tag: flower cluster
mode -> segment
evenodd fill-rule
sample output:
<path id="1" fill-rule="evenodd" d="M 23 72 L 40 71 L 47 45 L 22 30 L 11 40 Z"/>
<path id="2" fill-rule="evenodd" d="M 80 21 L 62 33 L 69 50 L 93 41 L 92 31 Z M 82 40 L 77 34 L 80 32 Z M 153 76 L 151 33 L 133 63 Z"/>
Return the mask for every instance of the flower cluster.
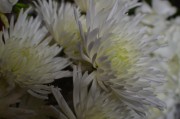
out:
<path id="1" fill-rule="evenodd" d="M 7 119 L 104 119 L 178 119 L 179 113 L 180 87 L 179 74 L 180 68 L 179 43 L 180 21 L 178 17 L 169 20 L 170 16 L 176 13 L 176 8 L 171 5 L 168 1 L 158 0 L 152 0 L 152 6 L 145 2 L 140 2 L 136 0 L 75 0 L 71 3 L 67 1 L 45 0 L 32 0 L 28 1 L 8 0 L 0 0 L 2 3 L 0 6 L 0 17 L 4 25 L 0 26 L 0 52 L 0 118 Z M 133 15 L 129 15 L 130 11 L 134 11 Z M 11 8 L 15 5 L 14 9 Z"/>

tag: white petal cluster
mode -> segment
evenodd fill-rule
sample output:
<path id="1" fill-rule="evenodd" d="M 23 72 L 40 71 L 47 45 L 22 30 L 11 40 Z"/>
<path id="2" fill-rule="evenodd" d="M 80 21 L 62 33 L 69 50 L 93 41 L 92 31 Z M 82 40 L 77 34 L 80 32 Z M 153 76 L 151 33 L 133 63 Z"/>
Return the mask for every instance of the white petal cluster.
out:
<path id="1" fill-rule="evenodd" d="M 3 13 L 10 13 L 12 9 L 13 5 L 14 5 L 19 1 L 17 0 L 0 0 L 0 4 L 1 2 L 0 7 L 0 12 Z"/>
<path id="2" fill-rule="evenodd" d="M 131 111 L 129 109 L 124 103 L 120 103 L 116 100 L 114 99 L 110 100 L 110 94 L 101 91 L 97 86 L 96 81 L 93 81 L 93 80 L 95 73 L 88 74 L 86 71 L 83 75 L 81 69 L 80 65 L 78 67 L 74 66 L 73 77 L 74 86 L 73 93 L 73 102 L 74 106 L 75 114 L 71 111 L 69 107 L 67 107 L 67 104 L 62 104 L 65 103 L 64 99 L 58 90 L 59 89 L 52 89 L 54 95 L 56 99 L 59 103 L 60 108 L 62 111 L 58 112 L 62 115 L 63 113 L 64 115 L 59 117 L 61 118 L 65 117 L 71 119 L 123 119 L 140 118 L 138 115 Z M 92 84 L 92 85 L 89 84 L 93 83 Z"/>
<path id="3" fill-rule="evenodd" d="M 74 59 L 81 59 L 80 56 L 80 54 L 78 50 L 78 45 L 80 41 L 80 35 L 77 24 L 75 19 L 74 12 L 72 4 L 68 3 L 61 2 L 61 6 L 60 4 L 54 1 L 50 0 L 48 2 L 44 0 L 43 1 L 39 0 L 39 6 L 37 3 L 36 5 L 39 13 L 44 21 L 46 26 L 48 30 L 51 34 L 56 42 L 64 48 L 64 51 L 67 56 Z M 81 18 L 82 22 L 85 22 L 82 20 L 84 20 L 82 16 Z"/>
<path id="4" fill-rule="evenodd" d="M 162 48 L 161 48 L 154 53 L 164 59 L 161 60 L 165 60 L 162 64 L 162 71 L 163 69 L 166 73 L 166 84 L 162 87 L 159 88 L 164 91 L 164 95 L 160 95 L 159 97 L 166 102 L 167 106 L 167 110 L 160 114 L 156 116 L 156 118 L 158 117 L 163 119 L 165 117 L 168 119 L 176 119 L 175 115 L 176 116 L 180 116 L 178 113 L 178 108 L 180 97 L 180 77 L 179 71 L 180 73 L 180 58 L 179 54 L 180 48 L 179 50 L 180 44 L 179 38 L 180 26 L 180 21 L 178 17 L 175 19 L 168 22 L 170 22 L 169 29 L 166 30 L 165 35 L 165 39 L 167 42 L 167 46 Z"/>
<path id="5" fill-rule="evenodd" d="M 91 73 L 89 76 L 87 72 L 83 74 L 82 76 L 80 67 L 76 68 L 75 66 L 74 71 L 73 79 L 74 83 L 74 93 L 73 91 L 74 106 L 78 119 L 120 119 L 129 118 L 132 116 L 132 112 L 129 111 L 127 106 L 122 103 L 120 103 L 116 100 L 115 99 L 111 99 L 110 94 L 103 92 L 97 87 L 96 81 L 93 81 L 93 80 L 95 73 Z M 88 88 L 91 81 L 92 83 L 92 84 L 89 90 Z"/>
<path id="6" fill-rule="evenodd" d="M 146 15 L 145 16 L 141 21 L 141 24 L 144 26 L 148 27 L 148 33 L 152 35 L 164 35 L 165 29 L 166 31 L 167 26 L 169 23 L 166 19 L 176 13 L 177 9 L 170 4 L 167 0 L 152 0 L 152 7 L 147 3 L 146 2 L 142 2 L 142 5 L 136 10 L 136 14 L 142 13 Z"/>
<path id="7" fill-rule="evenodd" d="M 157 98 L 156 98 L 153 90 L 154 84 L 158 84 L 162 82 L 163 76 L 160 71 L 156 65 L 156 61 L 148 56 L 148 55 L 158 47 L 155 44 L 155 40 L 151 38 L 145 38 L 143 30 L 138 25 L 139 21 L 141 20 L 141 16 L 136 17 L 132 20 L 128 19 L 126 13 L 129 9 L 139 5 L 136 0 L 128 3 L 123 6 L 125 7 L 119 7 L 118 0 L 109 12 L 105 11 L 95 12 L 94 1 L 90 0 L 90 5 L 87 14 L 86 18 L 87 24 L 87 32 L 83 32 L 80 21 L 78 21 L 81 32 L 81 36 L 84 43 L 81 46 L 81 53 L 83 58 L 87 61 L 91 63 L 96 70 L 96 80 L 98 84 L 103 90 L 111 92 L 111 96 L 117 99 L 127 105 L 133 110 L 139 114 L 139 115 L 144 116 L 149 107 L 156 107 L 162 109 L 165 105 Z"/>
<path id="8" fill-rule="evenodd" d="M 33 8 L 14 14 L 14 11 L 7 17 L 3 14 L 11 12 L 13 5 L 19 0 L 0 0 L 4 3 L 0 5 L 0 14 L 6 18 L 3 22 L 7 23 L 7 27 L 0 31 L 0 102 L 1 106 L 0 111 L 0 118 L 11 118 L 15 114 L 14 118 L 22 118 L 19 115 L 13 113 L 12 108 L 19 113 L 24 107 L 27 112 L 21 112 L 26 119 L 26 113 L 33 114 L 33 116 L 42 118 L 65 119 L 161 119 L 175 119 L 180 115 L 177 109 L 180 103 L 180 83 L 179 79 L 180 73 L 180 54 L 179 38 L 180 26 L 180 19 L 168 20 L 177 10 L 167 0 L 152 0 L 152 6 L 144 2 L 139 2 L 139 0 L 74 0 L 74 4 L 67 1 L 45 0 L 30 1 L 35 5 L 30 4 Z M 42 107 L 38 108 L 34 105 L 37 102 L 32 103 L 35 108 L 31 110 L 25 100 L 33 95 L 34 99 L 39 98 Z M 135 9 L 134 14 L 130 15 L 128 14 Z M 12 99 L 5 101 L 8 97 L 12 97 Z M 3 108 L 8 109 L 5 114 Z M 158 37 L 163 35 L 163 40 Z M 16 16 L 11 18 L 11 14 Z M 166 83 L 162 86 L 164 82 L 166 78 Z M 162 111 L 167 106 L 167 110 Z M 48 102 L 44 105 L 43 101 Z M 55 99 L 57 103 L 54 103 Z"/>
<path id="9" fill-rule="evenodd" d="M 68 60 L 60 57 L 56 57 L 56 55 L 62 50 L 57 45 L 49 46 L 49 43 L 51 39 L 50 37 L 46 38 L 45 38 L 47 31 L 42 28 L 41 27 L 41 21 L 37 18 L 33 19 L 32 17 L 28 19 L 27 20 L 28 11 L 25 12 L 21 11 L 18 18 L 16 22 L 15 22 L 13 18 L 11 19 L 10 28 L 4 30 L 0 32 L 0 77 L 1 81 L 0 86 L 3 93 L 7 92 L 3 90 L 3 88 L 7 89 L 8 88 L 12 89 L 17 85 L 21 87 L 32 88 L 37 85 L 45 84 L 53 82 L 55 78 L 56 79 L 68 76 L 72 74 L 68 71 L 62 71 L 62 69 L 69 65 L 69 64 Z"/>

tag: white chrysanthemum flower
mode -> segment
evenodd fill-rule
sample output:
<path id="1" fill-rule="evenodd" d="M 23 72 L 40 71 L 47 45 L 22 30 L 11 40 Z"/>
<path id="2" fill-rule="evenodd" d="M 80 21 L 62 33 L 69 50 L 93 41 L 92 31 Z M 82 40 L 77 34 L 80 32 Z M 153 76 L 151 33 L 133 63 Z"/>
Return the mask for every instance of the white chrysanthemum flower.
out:
<path id="1" fill-rule="evenodd" d="M 168 21 L 166 19 L 170 16 L 176 13 L 176 8 L 171 5 L 170 2 L 169 2 L 165 0 L 152 0 L 152 7 L 149 6 L 146 2 L 142 2 L 142 6 L 139 7 L 136 11 L 137 15 L 139 13 L 144 13 L 146 14 L 144 18 L 141 21 L 142 25 L 147 26 L 149 29 L 149 33 L 154 35 L 155 34 L 161 34 L 167 29 Z"/>
<path id="2" fill-rule="evenodd" d="M 74 10 L 72 4 L 68 3 L 61 2 L 61 5 L 55 1 L 51 0 L 48 2 L 44 0 L 43 1 L 39 0 L 39 5 L 36 4 L 38 11 L 39 12 L 47 27 L 47 28 L 51 34 L 54 38 L 57 43 L 61 45 L 64 49 L 65 54 L 69 56 L 68 57 L 75 59 L 81 59 L 80 54 L 78 49 L 78 45 L 80 41 L 80 35 L 76 21 L 74 15 Z M 81 18 L 82 22 L 84 19 L 82 16 Z"/>
<path id="3" fill-rule="evenodd" d="M 166 0 L 152 0 L 152 5 L 153 9 L 157 14 L 166 16 L 167 17 L 168 17 L 172 15 L 176 12 L 176 8 L 172 6 L 170 2 Z"/>
<path id="4" fill-rule="evenodd" d="M 116 2 L 110 12 L 104 12 L 102 11 L 96 14 L 94 11 L 94 7 L 93 0 L 91 0 L 90 6 L 87 13 L 87 24 L 88 32 L 83 32 L 80 22 L 78 21 L 82 37 L 83 43 L 81 47 L 81 53 L 83 58 L 87 61 L 91 63 L 96 70 L 96 79 L 98 83 L 104 90 L 108 91 L 112 91 L 113 96 L 111 97 L 117 98 L 138 113 L 144 115 L 146 112 L 149 106 L 156 107 L 161 109 L 165 106 L 160 100 L 156 98 L 153 88 L 155 88 L 153 84 L 158 84 L 162 82 L 163 75 L 161 73 L 159 69 L 155 66 L 157 62 L 153 59 L 149 57 L 149 53 L 150 53 L 159 47 L 154 44 L 155 39 L 144 37 L 143 30 L 137 26 L 137 25 L 141 19 L 141 15 L 131 20 L 126 19 L 127 16 L 126 13 L 129 9 L 139 4 L 134 1 L 127 4 L 123 7 L 119 7 Z"/>
<path id="5" fill-rule="evenodd" d="M 128 119 L 138 117 L 137 114 L 136 114 L 129 110 L 127 106 L 114 99 L 110 100 L 110 95 L 112 95 L 105 92 L 101 92 L 101 90 L 99 90 L 97 86 L 96 81 L 93 81 L 94 76 L 95 74 L 94 72 L 90 74 L 89 75 L 86 71 L 83 75 L 80 67 L 79 65 L 77 69 L 76 65 L 74 68 L 73 75 L 73 82 L 74 86 L 73 93 L 73 100 L 75 115 L 73 113 L 69 107 L 67 107 L 67 105 L 64 99 L 60 93 L 58 89 L 52 89 L 52 91 L 59 105 L 61 111 L 59 115 L 63 115 L 62 114 L 69 119 Z M 60 116 L 61 119 L 64 116 Z"/>
<path id="6" fill-rule="evenodd" d="M 17 0 L 0 0 L 0 4 L 1 2 L 0 7 L 0 12 L 3 13 L 10 13 L 12 9 L 13 5 L 14 5 L 19 1 Z"/>
<path id="7" fill-rule="evenodd" d="M 158 16 L 161 16 L 162 18 L 166 18 L 176 13 L 177 9 L 171 5 L 169 1 L 163 0 L 152 0 L 152 7 L 149 6 L 146 2 L 142 2 L 142 6 L 136 10 L 138 11 L 136 12 L 142 12 L 148 14 L 147 16 L 152 16 L 150 17 L 149 18 L 153 17 L 151 18 L 155 17 L 154 18 Z"/>
<path id="8" fill-rule="evenodd" d="M 0 34 L 0 82 L 1 92 L 6 94 L 6 91 L 12 89 L 16 85 L 23 87 L 32 89 L 36 89 L 39 85 L 50 83 L 54 81 L 54 79 L 62 78 L 63 77 L 69 76 L 72 74 L 68 71 L 62 71 L 62 69 L 69 65 L 68 60 L 60 57 L 55 57 L 62 49 L 55 45 L 51 46 L 48 45 L 51 39 L 50 37 L 45 39 L 47 33 L 45 29 L 40 27 L 41 26 L 41 22 L 38 18 L 34 19 L 32 17 L 27 20 L 28 11 L 24 12 L 25 13 L 21 12 L 15 24 L 14 25 L 15 20 L 13 18 L 11 19 L 10 28 L 3 30 Z M 39 87 L 43 88 L 43 86 L 39 86 Z"/>
<path id="9" fill-rule="evenodd" d="M 167 42 L 168 45 L 166 47 L 158 49 L 155 53 L 155 55 L 157 55 L 164 59 L 166 61 L 162 63 L 162 70 L 165 70 L 167 75 L 166 79 L 167 81 L 165 85 L 160 89 L 163 90 L 164 90 L 165 94 L 161 96 L 162 100 L 164 100 L 165 103 L 166 101 L 167 106 L 167 110 L 163 113 L 160 114 L 162 115 L 157 115 L 157 117 L 165 117 L 168 119 L 175 119 L 175 113 L 177 113 L 176 116 L 180 116 L 177 112 L 178 110 L 176 109 L 177 107 L 180 103 L 180 63 L 180 54 L 179 56 L 180 48 L 180 39 L 179 41 L 180 35 L 179 36 L 180 28 L 180 19 L 178 18 L 175 19 L 170 21 L 171 24 L 169 28 L 169 29 L 166 30 L 165 34 L 165 38 Z"/>

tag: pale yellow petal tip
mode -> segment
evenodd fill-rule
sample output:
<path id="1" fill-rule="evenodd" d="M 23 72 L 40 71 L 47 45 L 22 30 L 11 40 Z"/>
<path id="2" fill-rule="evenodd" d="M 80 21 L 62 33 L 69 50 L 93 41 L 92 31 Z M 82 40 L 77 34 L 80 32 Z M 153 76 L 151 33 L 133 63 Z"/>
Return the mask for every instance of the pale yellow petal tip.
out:
<path id="1" fill-rule="evenodd" d="M 1 13 L 0 14 L 0 19 L 3 23 L 5 26 L 5 28 L 9 28 L 9 24 L 8 19 L 5 14 Z"/>

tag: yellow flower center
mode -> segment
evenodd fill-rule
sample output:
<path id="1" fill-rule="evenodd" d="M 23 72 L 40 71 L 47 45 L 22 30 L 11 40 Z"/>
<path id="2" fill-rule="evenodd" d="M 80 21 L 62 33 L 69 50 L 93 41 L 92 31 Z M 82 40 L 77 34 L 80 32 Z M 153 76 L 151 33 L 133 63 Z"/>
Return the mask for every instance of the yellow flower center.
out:
<path id="1" fill-rule="evenodd" d="M 24 48 L 20 50 L 22 51 L 21 52 L 22 56 L 27 57 L 25 58 L 29 58 L 30 52 L 29 48 Z"/>
<path id="2" fill-rule="evenodd" d="M 135 66 L 133 66 L 137 60 L 139 55 L 139 52 L 137 46 L 125 40 L 121 39 L 119 38 L 121 37 L 116 37 L 112 40 L 112 44 L 108 44 L 110 45 L 105 49 L 101 55 L 102 56 L 97 56 L 100 57 L 105 56 L 108 58 L 104 61 L 106 62 L 97 62 L 97 67 L 103 70 L 112 71 L 117 74 L 119 74 L 115 76 L 125 77 L 124 76 Z M 107 65 L 107 61 L 109 62 L 109 66 Z M 104 66 L 105 65 L 107 66 Z"/>
<path id="3" fill-rule="evenodd" d="M 8 42 L 5 44 L 7 45 L 6 47 L 10 49 L 8 49 L 6 50 L 6 54 L 10 54 L 8 56 L 4 57 L 2 57 L 2 62 L 0 65 L 0 72 L 3 76 L 5 81 L 14 81 L 11 83 L 15 83 L 15 82 L 20 85 L 23 86 L 27 85 L 29 82 L 30 81 L 31 81 L 29 75 L 30 77 L 30 73 L 32 73 L 31 77 L 33 77 L 37 74 L 33 73 L 36 72 L 32 69 L 36 69 L 34 68 L 40 64 L 36 48 L 31 48 L 27 46 L 20 47 L 16 48 L 10 48 L 12 44 Z M 1 80 L 2 78 L 2 76 L 0 76 Z M 31 83 L 33 83 L 34 82 L 30 82 Z M 16 42 L 18 41 L 13 41 Z"/>
<path id="4" fill-rule="evenodd" d="M 110 62 L 111 60 L 111 65 L 114 69 L 115 68 L 120 65 L 124 65 L 125 67 L 124 68 L 131 65 L 131 59 L 130 61 L 128 54 L 129 56 L 129 52 L 125 49 L 122 48 L 121 45 L 117 45 L 119 46 L 115 46 L 111 48 L 106 51 L 108 55 L 112 55 L 109 57 Z"/>

